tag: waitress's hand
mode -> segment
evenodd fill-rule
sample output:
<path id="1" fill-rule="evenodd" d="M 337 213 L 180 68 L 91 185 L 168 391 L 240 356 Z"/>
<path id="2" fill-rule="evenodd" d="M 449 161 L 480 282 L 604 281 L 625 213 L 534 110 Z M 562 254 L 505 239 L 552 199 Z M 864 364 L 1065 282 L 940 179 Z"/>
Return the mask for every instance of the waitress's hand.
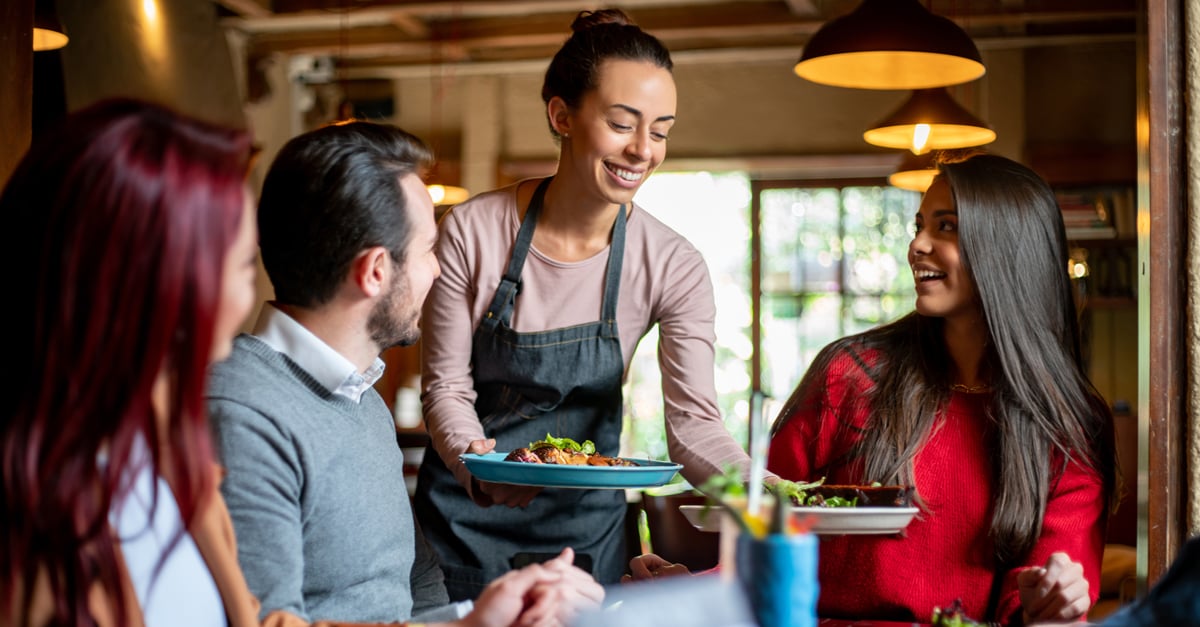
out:
<path id="1" fill-rule="evenodd" d="M 525 507 L 543 489 L 539 487 L 523 486 L 472 480 L 473 499 L 476 504 L 486 507 L 497 503 L 512 507 Z M 495 438 L 471 441 L 466 452 L 482 455 L 494 451 L 496 443 Z"/>
<path id="2" fill-rule="evenodd" d="M 690 574 L 690 570 L 684 564 L 672 563 L 653 553 L 648 553 L 634 557 L 629 564 L 630 574 L 623 575 L 621 582 L 626 583 L 643 580 Z"/>
<path id="3" fill-rule="evenodd" d="M 1027 568 L 1017 573 L 1017 582 L 1025 623 L 1058 623 L 1071 622 L 1083 617 L 1090 606 L 1089 583 L 1084 574 L 1082 565 L 1072 560 L 1066 553 L 1056 552 L 1050 556 L 1044 566 Z"/>

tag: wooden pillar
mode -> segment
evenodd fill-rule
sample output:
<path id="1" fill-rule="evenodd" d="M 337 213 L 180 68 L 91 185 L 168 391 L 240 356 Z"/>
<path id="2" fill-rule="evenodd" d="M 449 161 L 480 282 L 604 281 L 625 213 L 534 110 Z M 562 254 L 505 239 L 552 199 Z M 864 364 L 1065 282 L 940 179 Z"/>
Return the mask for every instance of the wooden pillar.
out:
<path id="1" fill-rule="evenodd" d="M 470 76 L 465 79 L 463 102 L 475 103 L 475 106 L 464 106 L 462 112 L 462 170 L 461 183 L 474 195 L 496 187 L 500 153 L 503 116 L 499 77 L 493 76 Z"/>
<path id="2" fill-rule="evenodd" d="M 4 0 L 0 5 L 0 185 L 6 182 L 30 144 L 32 132 L 33 57 L 32 46 L 32 30 L 34 11 L 34 0 Z"/>

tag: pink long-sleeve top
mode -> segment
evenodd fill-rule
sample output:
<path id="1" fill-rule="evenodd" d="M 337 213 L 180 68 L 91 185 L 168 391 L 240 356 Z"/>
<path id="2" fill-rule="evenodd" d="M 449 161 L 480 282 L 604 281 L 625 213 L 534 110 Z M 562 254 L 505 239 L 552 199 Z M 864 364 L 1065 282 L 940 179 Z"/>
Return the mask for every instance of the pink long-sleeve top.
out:
<path id="1" fill-rule="evenodd" d="M 696 484 L 734 462 L 744 469 L 748 457 L 724 428 L 716 401 L 714 381 L 714 296 L 707 268 L 701 254 L 684 238 L 635 204 L 628 218 L 617 316 L 626 373 L 639 340 L 657 323 L 659 327 L 658 361 L 661 369 L 669 456 L 684 466 L 683 477 Z M 517 184 L 482 194 L 454 208 L 441 222 L 438 255 L 443 274 L 430 290 L 422 318 L 422 398 L 424 417 L 435 448 L 460 483 L 470 490 L 470 475 L 458 459 L 472 441 L 486 437 L 475 410 L 471 360 L 472 338 L 508 264 L 523 214 L 516 201 Z M 549 258 L 532 246 L 522 273 L 522 288 L 516 302 L 511 326 L 518 332 L 535 332 L 599 321 L 608 247 L 585 261 L 566 263 Z"/>

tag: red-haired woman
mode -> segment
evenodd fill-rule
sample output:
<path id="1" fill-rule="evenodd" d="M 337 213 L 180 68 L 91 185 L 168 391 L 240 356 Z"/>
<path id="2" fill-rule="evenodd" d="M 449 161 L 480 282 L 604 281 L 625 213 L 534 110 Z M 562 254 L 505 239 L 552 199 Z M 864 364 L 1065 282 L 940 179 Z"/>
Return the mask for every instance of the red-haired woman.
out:
<path id="1" fill-rule="evenodd" d="M 15 321 L 0 342 L 7 367 L 0 420 L 0 624 L 35 625 L 256 624 L 256 607 L 238 570 L 231 526 L 218 492 L 204 409 L 206 367 L 229 352 L 232 338 L 254 302 L 256 232 L 243 181 L 250 143 L 246 132 L 214 127 L 148 104 L 122 100 L 100 103 L 72 115 L 26 154 L 0 197 L 0 210 L 10 236 L 0 251 L 3 266 L 9 268 L 7 318 Z"/>

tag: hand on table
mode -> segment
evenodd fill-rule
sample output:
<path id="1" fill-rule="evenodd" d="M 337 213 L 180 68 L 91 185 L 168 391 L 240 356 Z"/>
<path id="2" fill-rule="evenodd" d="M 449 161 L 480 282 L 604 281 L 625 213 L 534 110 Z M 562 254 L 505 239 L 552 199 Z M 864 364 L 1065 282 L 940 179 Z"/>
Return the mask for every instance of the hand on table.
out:
<path id="1" fill-rule="evenodd" d="M 541 564 L 534 564 L 507 573 L 487 586 L 475 603 L 473 611 L 460 622 L 463 627 L 555 627 L 568 624 L 579 611 L 597 607 L 604 598 L 603 588 L 587 573 L 573 566 L 574 552 L 567 547 L 558 557 Z"/>
<path id="2" fill-rule="evenodd" d="M 1081 619 L 1090 607 L 1089 583 L 1084 574 L 1082 564 L 1071 560 L 1064 552 L 1056 552 L 1049 557 L 1044 566 L 1027 568 L 1017 573 L 1017 582 L 1025 623 L 1069 623 Z"/>
<path id="3" fill-rule="evenodd" d="M 542 489 L 541 487 L 521 486 L 472 480 L 475 494 L 474 502 L 485 507 L 494 504 L 501 504 L 511 507 L 526 507 Z M 466 452 L 482 455 L 493 451 L 496 444 L 495 439 L 474 440 L 470 443 Z"/>
<path id="4" fill-rule="evenodd" d="M 630 573 L 622 577 L 621 582 L 626 583 L 643 580 L 691 574 L 689 569 L 684 564 L 671 563 L 657 555 L 652 553 L 648 553 L 632 558 L 629 565 Z"/>

